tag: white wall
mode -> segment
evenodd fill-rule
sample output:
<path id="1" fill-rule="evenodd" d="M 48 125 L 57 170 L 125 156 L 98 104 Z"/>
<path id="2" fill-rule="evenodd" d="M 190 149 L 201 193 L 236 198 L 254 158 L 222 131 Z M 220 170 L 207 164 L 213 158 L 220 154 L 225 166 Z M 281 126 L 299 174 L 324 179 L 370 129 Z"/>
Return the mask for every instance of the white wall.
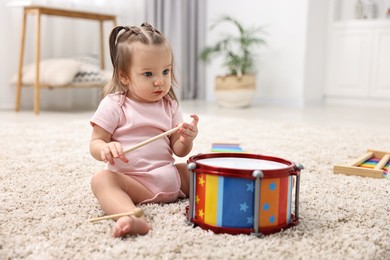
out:
<path id="1" fill-rule="evenodd" d="M 261 52 L 261 62 L 258 66 L 257 93 L 254 100 L 254 104 L 278 104 L 300 106 L 314 101 L 319 102 L 322 98 L 322 93 L 317 91 L 323 89 L 322 82 L 313 77 L 306 79 L 307 70 L 322 78 L 323 70 L 324 44 L 316 45 L 318 37 L 324 38 L 326 30 L 327 10 L 318 11 L 326 5 L 328 1 L 317 1 L 301 0 L 291 1 L 287 0 L 261 1 L 243 0 L 239 1 L 233 0 L 210 0 L 208 4 L 207 22 L 209 26 L 215 19 L 223 14 L 230 14 L 241 20 L 246 25 L 263 26 L 268 33 L 267 40 L 267 47 Z M 225 72 L 219 70 L 220 62 L 218 60 L 207 67 L 207 100 L 214 100 L 214 76 Z M 207 38 L 207 43 L 211 43 L 218 37 L 218 33 L 213 33 Z M 318 52 L 316 61 L 306 57 Z M 315 10 L 316 16 L 309 16 L 309 11 Z M 314 89 L 309 89 L 313 84 L 317 84 Z M 306 90 L 309 94 L 305 95 Z"/>
<path id="2" fill-rule="evenodd" d="M 74 55 L 90 53 L 100 54 L 99 35 L 99 23 L 88 20 L 43 16 L 41 22 L 41 58 L 58 57 L 66 57 Z M 9 80 L 17 71 L 18 66 L 22 15 L 22 7 L 7 7 L 7 1 L 0 1 L 0 51 L 0 109 L 13 109 L 15 105 L 15 86 L 9 84 Z M 60 0 L 38 0 L 33 3 L 42 3 L 61 8 L 75 8 L 79 10 L 116 14 L 118 24 L 141 24 L 144 20 L 144 5 L 143 0 L 114 0 L 110 1 L 94 0 L 74 0 L 70 1 Z M 41 109 L 95 108 L 99 99 L 99 90 L 95 88 L 89 89 L 71 89 L 41 90 Z M 28 20 L 28 26 L 26 32 L 26 40 L 24 64 L 34 62 L 35 38 L 35 16 L 29 15 Z M 22 109 L 31 109 L 33 105 L 33 93 L 31 88 L 23 87 L 22 92 Z M 113 23 L 105 22 L 105 39 L 106 43 L 105 54 L 106 67 L 111 68 L 108 46 L 108 37 Z"/>
<path id="3" fill-rule="evenodd" d="M 5 108 L 9 108 L 14 106 L 14 89 L 9 85 L 8 81 L 15 72 L 17 68 L 17 62 L 19 49 L 17 48 L 19 42 L 20 36 L 19 24 L 20 24 L 21 16 L 17 10 L 6 8 L 6 1 L 0 1 L 0 35 L 1 39 L 0 44 L 0 109 Z M 10 27 L 11 24 L 15 26 Z M 18 20 L 17 17 L 20 17 Z"/>
<path id="4" fill-rule="evenodd" d="M 325 80 L 327 40 L 327 29 L 329 16 L 328 15 L 330 6 L 328 1 L 309 1 L 307 25 L 307 29 L 305 55 L 304 80 L 303 93 L 303 98 L 302 105 L 309 105 L 322 104 L 324 101 L 324 96 Z"/>

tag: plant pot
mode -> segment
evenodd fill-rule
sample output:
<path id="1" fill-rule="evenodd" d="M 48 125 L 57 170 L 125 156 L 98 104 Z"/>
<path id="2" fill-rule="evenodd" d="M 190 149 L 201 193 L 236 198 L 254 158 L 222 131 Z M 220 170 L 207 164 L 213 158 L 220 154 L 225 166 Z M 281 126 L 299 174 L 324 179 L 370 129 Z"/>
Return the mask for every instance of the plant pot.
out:
<path id="1" fill-rule="evenodd" d="M 216 98 L 218 103 L 221 107 L 230 108 L 241 108 L 250 106 L 252 102 L 255 93 L 256 85 L 256 76 L 253 74 L 246 74 L 241 76 L 231 76 L 233 75 L 225 76 L 218 76 L 216 79 Z"/>

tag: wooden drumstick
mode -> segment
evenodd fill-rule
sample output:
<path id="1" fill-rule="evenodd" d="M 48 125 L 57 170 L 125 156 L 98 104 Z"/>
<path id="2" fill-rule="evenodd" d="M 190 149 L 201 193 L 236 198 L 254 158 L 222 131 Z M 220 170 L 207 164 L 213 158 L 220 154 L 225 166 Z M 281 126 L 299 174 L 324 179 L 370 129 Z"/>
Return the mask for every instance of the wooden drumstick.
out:
<path id="1" fill-rule="evenodd" d="M 129 148 L 125 150 L 124 151 L 125 154 L 129 152 L 139 148 L 145 145 L 155 141 L 165 136 L 167 136 L 175 132 L 181 128 L 182 126 L 181 122 L 178 126 L 172 129 L 158 135 L 142 142 Z"/>
<path id="2" fill-rule="evenodd" d="M 99 217 L 89 219 L 90 222 L 95 222 L 103 220 L 117 218 L 115 217 L 131 216 L 133 215 L 138 218 L 143 216 L 143 210 L 140 208 L 135 208 L 133 211 L 129 212 L 121 213 L 110 215 Z"/>

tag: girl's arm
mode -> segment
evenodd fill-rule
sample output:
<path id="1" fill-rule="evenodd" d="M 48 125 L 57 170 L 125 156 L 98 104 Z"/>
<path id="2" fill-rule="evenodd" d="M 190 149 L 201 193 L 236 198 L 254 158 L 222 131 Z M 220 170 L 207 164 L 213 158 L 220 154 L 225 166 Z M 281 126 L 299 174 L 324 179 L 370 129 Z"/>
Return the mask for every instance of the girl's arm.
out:
<path id="1" fill-rule="evenodd" d="M 118 142 L 111 142 L 111 134 L 101 127 L 97 125 L 94 125 L 90 142 L 90 152 L 93 157 L 97 160 L 101 161 L 108 162 L 113 165 L 115 164 L 114 158 L 120 158 L 124 162 L 128 162 L 128 159 L 124 155 L 122 145 Z"/>
<path id="2" fill-rule="evenodd" d="M 193 120 L 190 124 L 186 123 L 182 123 L 182 127 L 176 132 L 172 135 L 170 139 L 171 141 L 171 147 L 175 155 L 181 157 L 188 155 L 191 150 L 193 145 L 193 141 L 196 137 L 198 133 L 198 129 L 197 126 L 199 119 L 199 117 L 195 114 L 190 115 L 193 119 Z"/>

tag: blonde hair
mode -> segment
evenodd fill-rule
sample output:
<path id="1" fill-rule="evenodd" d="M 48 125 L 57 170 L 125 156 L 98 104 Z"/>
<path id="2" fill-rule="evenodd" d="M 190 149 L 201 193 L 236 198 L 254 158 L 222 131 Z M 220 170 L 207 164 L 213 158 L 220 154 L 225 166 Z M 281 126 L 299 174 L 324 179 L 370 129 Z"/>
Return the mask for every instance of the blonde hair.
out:
<path id="1" fill-rule="evenodd" d="M 145 22 L 140 27 L 134 26 L 116 26 L 111 32 L 109 39 L 110 55 L 113 68 L 113 75 L 111 81 L 103 88 L 103 97 L 109 94 L 120 92 L 128 92 L 128 87 L 122 84 L 119 76 L 121 71 L 127 73 L 131 65 L 130 58 L 132 54 L 129 45 L 138 42 L 146 45 L 150 44 L 158 46 L 167 45 L 171 52 L 172 53 L 171 47 L 168 41 L 164 35 L 147 22 Z M 172 69 L 171 76 L 172 84 L 168 93 L 171 98 L 177 101 L 177 98 L 172 87 L 177 83 L 174 71 L 173 53 L 172 55 Z"/>

